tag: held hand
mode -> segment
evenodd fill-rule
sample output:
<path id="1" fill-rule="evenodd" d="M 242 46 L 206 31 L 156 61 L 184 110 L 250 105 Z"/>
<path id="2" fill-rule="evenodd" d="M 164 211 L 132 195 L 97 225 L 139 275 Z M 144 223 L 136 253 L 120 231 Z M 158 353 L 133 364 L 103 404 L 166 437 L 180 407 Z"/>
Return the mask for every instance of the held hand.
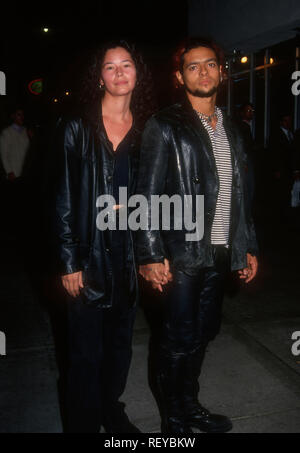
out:
<path id="1" fill-rule="evenodd" d="M 173 277 L 171 271 L 170 273 L 170 268 L 169 261 L 166 259 L 164 259 L 165 271 L 166 276 L 168 281 L 167 283 L 173 280 Z"/>
<path id="2" fill-rule="evenodd" d="M 252 279 L 253 280 L 257 273 L 258 266 L 258 262 L 256 257 L 251 255 L 247 252 L 247 268 L 243 268 L 245 269 L 239 271 L 240 277 L 241 279 L 245 280 L 245 283 L 249 283 Z"/>
<path id="3" fill-rule="evenodd" d="M 82 272 L 83 271 L 80 271 L 75 273 L 66 275 L 61 277 L 63 286 L 67 291 L 70 296 L 75 298 L 75 297 L 79 296 L 80 292 L 80 289 L 84 287 L 83 283 Z"/>
<path id="4" fill-rule="evenodd" d="M 139 272 L 143 277 L 147 281 L 151 283 L 153 288 L 156 289 L 163 293 L 162 286 L 166 284 L 172 280 L 172 275 L 170 272 L 169 262 L 166 258 L 163 263 L 155 263 L 144 265 L 139 266 Z"/>

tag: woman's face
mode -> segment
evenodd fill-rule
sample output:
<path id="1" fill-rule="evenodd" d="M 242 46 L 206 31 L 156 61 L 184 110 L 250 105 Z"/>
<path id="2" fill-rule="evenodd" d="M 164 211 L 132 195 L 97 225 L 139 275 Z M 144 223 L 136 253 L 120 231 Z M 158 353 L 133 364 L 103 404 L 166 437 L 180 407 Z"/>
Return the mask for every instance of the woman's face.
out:
<path id="1" fill-rule="evenodd" d="M 103 62 L 100 83 L 105 85 L 105 88 L 107 92 L 114 96 L 123 96 L 132 93 L 135 87 L 136 81 L 136 68 L 130 53 L 122 47 L 118 47 L 113 49 L 109 49 L 106 53 Z"/>

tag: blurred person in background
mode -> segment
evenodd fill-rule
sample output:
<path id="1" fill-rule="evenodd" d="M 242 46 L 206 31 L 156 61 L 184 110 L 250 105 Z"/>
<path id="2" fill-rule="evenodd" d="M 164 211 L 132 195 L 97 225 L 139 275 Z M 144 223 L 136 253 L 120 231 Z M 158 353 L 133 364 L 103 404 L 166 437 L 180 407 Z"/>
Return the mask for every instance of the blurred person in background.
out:
<path id="1" fill-rule="evenodd" d="M 0 136 L 0 152 L 2 164 L 8 181 L 13 182 L 17 181 L 22 176 L 26 155 L 28 151 L 30 143 L 27 131 L 24 125 L 24 111 L 20 108 L 16 108 L 11 115 L 13 121 L 11 125 L 3 130 Z"/>
<path id="2" fill-rule="evenodd" d="M 245 142 L 245 151 L 247 156 L 246 175 L 249 197 L 250 208 L 252 209 L 252 205 L 254 196 L 255 184 L 254 161 L 255 144 L 253 139 L 252 132 L 252 123 L 254 116 L 254 112 L 255 112 L 253 104 L 248 102 L 243 104 L 242 104 L 239 110 L 239 126 Z"/>
<path id="3" fill-rule="evenodd" d="M 17 234 L 18 229 L 18 221 L 22 216 L 20 210 L 24 209 L 24 183 L 23 172 L 28 152 L 30 145 L 30 141 L 26 127 L 24 125 L 24 113 L 23 109 L 19 107 L 15 107 L 11 114 L 12 124 L 2 130 L 0 137 L 0 154 L 2 166 L 5 173 L 6 182 L 4 192 L 4 201 L 5 205 L 4 210 L 6 223 L 9 233 Z"/>
<path id="4" fill-rule="evenodd" d="M 271 166 L 273 173 L 273 186 L 274 190 L 272 194 L 274 206 L 281 220 L 287 218 L 291 204 L 291 192 L 293 184 L 293 173 L 294 139 L 294 135 L 292 129 L 292 115 L 285 113 L 279 117 L 279 126 L 271 133 L 270 140 L 270 153 Z"/>

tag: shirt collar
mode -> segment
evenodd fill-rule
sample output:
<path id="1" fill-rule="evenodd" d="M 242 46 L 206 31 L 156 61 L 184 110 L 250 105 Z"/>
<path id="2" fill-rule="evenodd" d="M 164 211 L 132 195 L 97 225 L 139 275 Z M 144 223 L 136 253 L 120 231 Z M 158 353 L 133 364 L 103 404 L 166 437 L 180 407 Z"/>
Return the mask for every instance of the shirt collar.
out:
<path id="1" fill-rule="evenodd" d="M 217 118 L 216 130 L 213 132 L 219 131 L 222 127 L 223 129 L 223 114 L 221 109 L 217 107 L 215 107 L 215 111 Z M 211 124 L 200 116 L 199 117 L 202 121 L 205 127 L 210 127 L 212 130 Z"/>
<path id="2" fill-rule="evenodd" d="M 218 121 L 217 122 L 217 128 L 219 128 L 223 127 L 223 114 L 221 109 L 217 107 L 216 108 L 216 112 Z"/>
<path id="3" fill-rule="evenodd" d="M 13 123 L 12 124 L 12 128 L 16 130 L 16 131 L 20 133 L 21 132 L 24 130 L 24 127 L 22 126 L 17 125 L 19 124 Z"/>

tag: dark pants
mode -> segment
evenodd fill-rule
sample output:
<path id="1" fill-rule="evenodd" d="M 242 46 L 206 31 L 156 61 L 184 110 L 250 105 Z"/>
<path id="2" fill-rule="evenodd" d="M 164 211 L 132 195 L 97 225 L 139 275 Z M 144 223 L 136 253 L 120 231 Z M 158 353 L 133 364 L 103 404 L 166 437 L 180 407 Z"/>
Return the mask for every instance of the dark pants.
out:
<path id="1" fill-rule="evenodd" d="M 229 269 L 229 252 L 224 246 L 213 246 L 215 263 L 214 267 L 203 269 L 195 276 L 190 276 L 180 271 L 173 269 L 173 281 L 166 289 L 163 297 L 164 309 L 164 315 L 159 353 L 158 378 L 162 396 L 162 405 L 165 409 L 165 417 L 180 417 L 196 406 L 199 388 L 198 381 L 207 344 L 216 337 L 220 330 L 222 315 L 222 306 L 225 282 Z"/>
<path id="2" fill-rule="evenodd" d="M 164 350 L 175 353 L 187 353 L 192 351 L 197 348 L 200 344 L 204 344 L 214 339 L 219 332 L 221 324 L 225 279 L 229 271 L 229 252 L 225 247 L 219 246 L 214 247 L 215 266 L 201 270 L 197 276 L 190 276 L 180 271 L 173 270 L 173 281 L 165 291 L 164 302 L 164 319 L 161 345 Z"/>
<path id="3" fill-rule="evenodd" d="M 67 389 L 67 408 L 68 432 L 84 432 L 88 433 L 99 432 L 101 425 L 106 426 L 123 411 L 123 405 L 118 401 L 125 388 L 132 355 L 132 335 L 136 309 L 129 306 L 126 284 L 124 277 L 125 273 L 119 269 L 115 274 L 115 288 L 112 308 L 105 308 L 96 310 L 86 305 L 81 301 L 80 297 L 69 301 L 68 319 L 69 331 L 69 367 Z"/>

